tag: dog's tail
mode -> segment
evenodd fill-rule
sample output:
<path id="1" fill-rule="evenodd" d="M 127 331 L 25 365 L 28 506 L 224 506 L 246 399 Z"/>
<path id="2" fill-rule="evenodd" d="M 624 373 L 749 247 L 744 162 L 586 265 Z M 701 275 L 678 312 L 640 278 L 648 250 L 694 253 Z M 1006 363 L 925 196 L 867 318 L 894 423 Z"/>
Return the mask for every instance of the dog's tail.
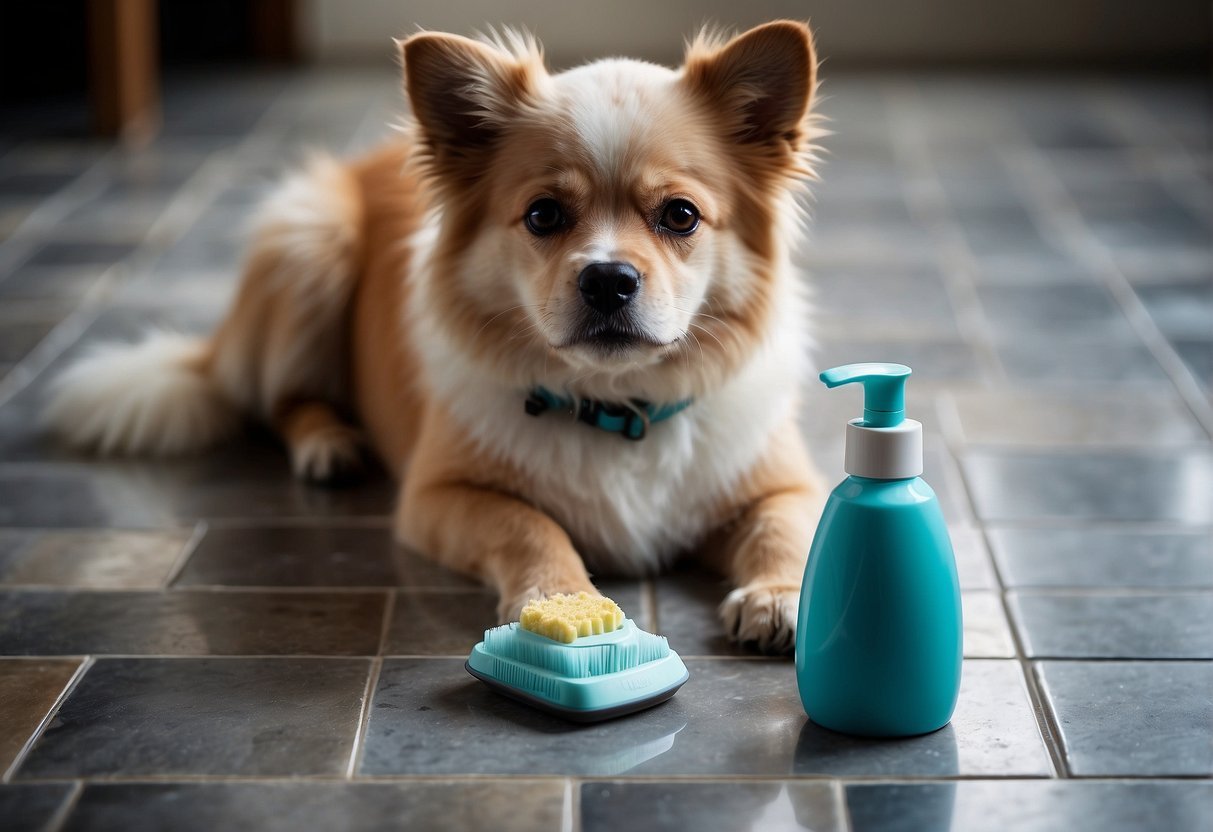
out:
<path id="1" fill-rule="evenodd" d="M 202 449 L 232 433 L 239 421 L 239 408 L 216 385 L 209 370 L 210 353 L 207 341 L 169 332 L 150 332 L 137 344 L 107 343 L 94 346 L 51 383 L 52 397 L 44 414 L 45 422 L 76 448 L 108 454 L 140 454 L 173 455 Z"/>
<path id="2" fill-rule="evenodd" d="M 326 157 L 318 157 L 284 182 L 262 205 L 239 291 L 225 321 L 209 340 L 153 331 L 137 344 L 100 344 L 67 368 L 52 384 L 52 397 L 43 416 L 49 427 L 77 448 L 109 454 L 181 454 L 206 448 L 233 432 L 244 414 L 271 423 L 291 401 L 340 402 L 345 394 L 346 319 L 356 279 L 356 264 L 361 241 L 362 202 L 358 182 L 350 170 Z"/>

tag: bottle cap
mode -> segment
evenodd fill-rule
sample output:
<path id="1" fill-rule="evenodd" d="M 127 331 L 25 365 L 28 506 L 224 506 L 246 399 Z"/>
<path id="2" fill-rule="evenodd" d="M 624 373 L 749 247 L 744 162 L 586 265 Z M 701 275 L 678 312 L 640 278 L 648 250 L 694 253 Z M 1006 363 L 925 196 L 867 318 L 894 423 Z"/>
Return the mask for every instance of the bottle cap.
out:
<path id="1" fill-rule="evenodd" d="M 830 388 L 858 382 L 864 386 L 864 415 L 847 423 L 844 470 L 850 475 L 875 479 L 901 479 L 919 476 L 923 468 L 922 427 L 919 422 L 905 418 L 905 384 L 912 372 L 906 365 L 888 363 L 859 363 L 832 368 L 821 373 L 819 378 Z"/>

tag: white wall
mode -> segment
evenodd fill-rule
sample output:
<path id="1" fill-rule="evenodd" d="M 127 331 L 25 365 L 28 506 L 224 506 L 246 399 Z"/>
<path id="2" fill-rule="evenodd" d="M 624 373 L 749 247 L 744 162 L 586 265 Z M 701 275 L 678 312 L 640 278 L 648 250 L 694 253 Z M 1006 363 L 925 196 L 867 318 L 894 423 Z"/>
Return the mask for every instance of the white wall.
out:
<path id="1" fill-rule="evenodd" d="M 559 65 L 610 54 L 625 54 L 668 62 L 678 59 L 683 37 L 706 20 L 742 27 L 778 17 L 810 19 L 817 31 L 820 54 L 842 61 L 969 61 L 1159 59 L 1182 54 L 1197 54 L 1209 41 L 1209 4 L 1201 0 L 859 0 L 530 0 L 303 0 L 305 37 L 311 55 L 320 59 L 363 59 L 391 55 L 391 37 L 422 28 L 468 33 L 489 23 L 523 24 L 541 36 L 552 64 Z"/>

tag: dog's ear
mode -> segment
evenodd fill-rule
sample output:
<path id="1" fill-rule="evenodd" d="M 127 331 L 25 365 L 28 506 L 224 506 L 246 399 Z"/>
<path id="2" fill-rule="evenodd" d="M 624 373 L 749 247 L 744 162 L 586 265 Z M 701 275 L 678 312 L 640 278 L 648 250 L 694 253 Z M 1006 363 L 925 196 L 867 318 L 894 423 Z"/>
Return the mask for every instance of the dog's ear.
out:
<path id="1" fill-rule="evenodd" d="M 689 45 L 683 69 L 682 83 L 707 101 L 713 112 L 723 115 L 731 139 L 740 143 L 790 147 L 795 152 L 805 137 L 804 125 L 816 84 L 816 59 L 812 36 L 807 24 L 786 20 L 763 24 L 725 42 L 710 32 L 703 32 Z"/>
<path id="2" fill-rule="evenodd" d="M 406 90 L 425 143 L 433 160 L 442 168 L 472 159 L 491 147 L 517 110 L 533 93 L 537 76 L 544 72 L 542 54 L 536 42 L 525 35 L 508 32 L 491 44 L 459 36 L 423 31 L 400 42 Z"/>

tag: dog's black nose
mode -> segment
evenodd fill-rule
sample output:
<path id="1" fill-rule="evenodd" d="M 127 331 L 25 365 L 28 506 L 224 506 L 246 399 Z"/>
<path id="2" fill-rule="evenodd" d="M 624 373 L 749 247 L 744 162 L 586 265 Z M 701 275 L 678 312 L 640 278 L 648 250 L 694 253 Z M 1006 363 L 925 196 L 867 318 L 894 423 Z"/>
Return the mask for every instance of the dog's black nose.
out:
<path id="1" fill-rule="evenodd" d="M 578 288 L 585 302 L 593 309 L 603 315 L 613 314 L 630 302 L 638 292 L 641 281 L 639 272 L 631 264 L 618 262 L 592 263 L 585 267 L 578 277 Z"/>

